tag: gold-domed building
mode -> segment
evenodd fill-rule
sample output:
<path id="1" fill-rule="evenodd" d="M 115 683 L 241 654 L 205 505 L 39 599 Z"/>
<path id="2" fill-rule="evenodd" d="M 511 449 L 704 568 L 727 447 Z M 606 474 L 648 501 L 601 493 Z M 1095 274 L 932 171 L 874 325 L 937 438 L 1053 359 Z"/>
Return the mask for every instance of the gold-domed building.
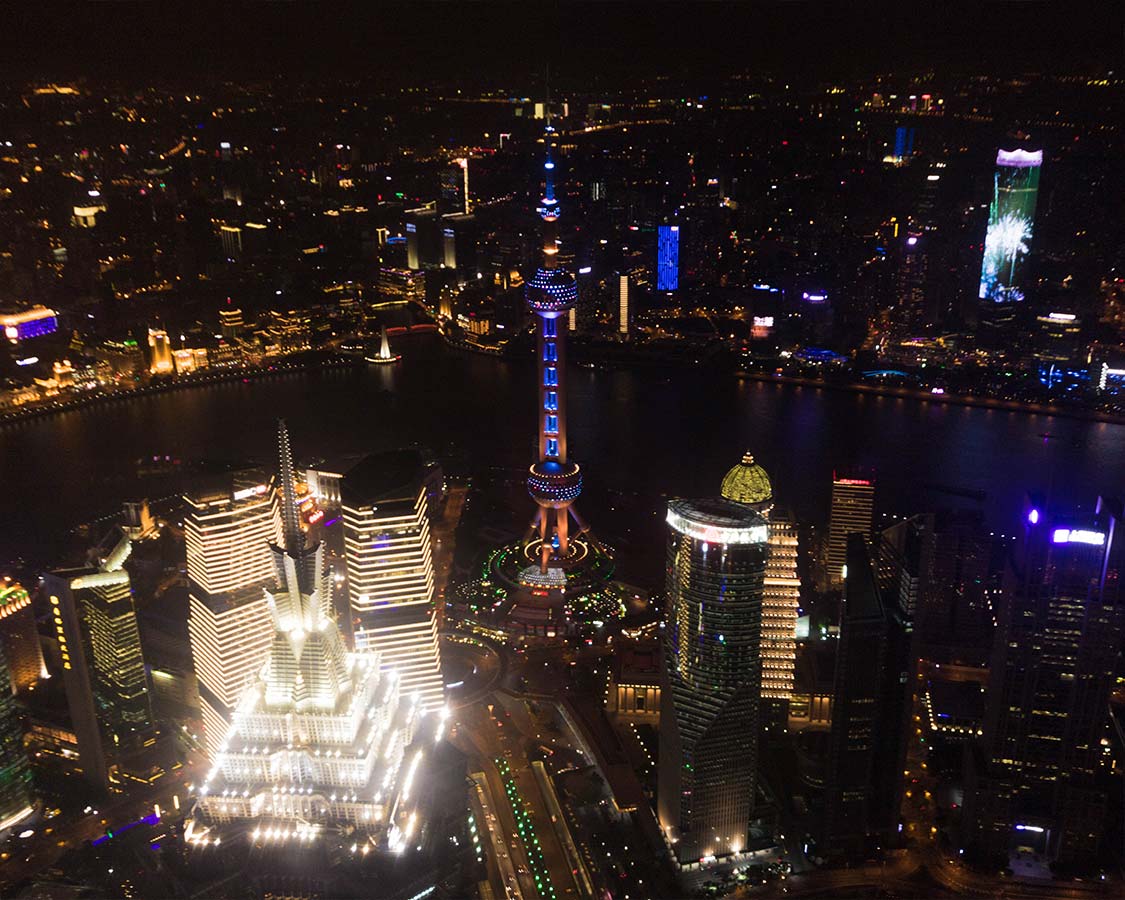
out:
<path id="1" fill-rule="evenodd" d="M 799 608 L 798 539 L 796 524 L 792 517 L 775 509 L 771 481 L 767 472 L 747 450 L 740 462 L 731 468 L 722 479 L 721 494 L 723 498 L 752 508 L 767 519 L 769 531 L 769 553 L 763 593 L 760 647 L 762 666 L 761 693 L 774 712 L 767 717 L 768 727 L 784 727 L 794 686 L 794 668 L 796 648 L 796 625 Z"/>
<path id="2" fill-rule="evenodd" d="M 755 462 L 753 455 L 748 451 L 744 455 L 741 461 L 729 470 L 723 478 L 721 486 L 721 496 L 725 499 L 755 507 L 760 512 L 762 506 L 772 506 L 772 486 L 768 475 L 764 468 Z"/>

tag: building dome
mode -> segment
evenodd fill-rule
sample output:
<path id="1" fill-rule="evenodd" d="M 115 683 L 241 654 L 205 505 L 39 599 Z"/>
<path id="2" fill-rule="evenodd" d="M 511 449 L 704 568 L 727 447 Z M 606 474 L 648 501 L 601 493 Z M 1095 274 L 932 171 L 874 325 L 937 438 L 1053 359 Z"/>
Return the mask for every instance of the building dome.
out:
<path id="1" fill-rule="evenodd" d="M 727 472 L 722 481 L 721 488 L 721 496 L 725 499 L 744 504 L 753 505 L 768 503 L 772 500 L 772 486 L 768 475 L 764 469 L 754 461 L 752 454 L 747 452 L 741 461 Z"/>

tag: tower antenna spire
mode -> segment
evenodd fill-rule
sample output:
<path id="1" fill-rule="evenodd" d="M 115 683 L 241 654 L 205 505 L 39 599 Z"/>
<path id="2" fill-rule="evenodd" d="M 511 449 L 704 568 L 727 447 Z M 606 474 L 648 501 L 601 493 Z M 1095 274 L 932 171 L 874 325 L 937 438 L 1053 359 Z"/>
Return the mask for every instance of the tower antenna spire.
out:
<path id="1" fill-rule="evenodd" d="M 282 517 L 284 548 L 292 553 L 302 548 L 303 542 L 296 493 L 292 453 L 285 419 L 278 419 L 279 475 L 282 493 Z"/>

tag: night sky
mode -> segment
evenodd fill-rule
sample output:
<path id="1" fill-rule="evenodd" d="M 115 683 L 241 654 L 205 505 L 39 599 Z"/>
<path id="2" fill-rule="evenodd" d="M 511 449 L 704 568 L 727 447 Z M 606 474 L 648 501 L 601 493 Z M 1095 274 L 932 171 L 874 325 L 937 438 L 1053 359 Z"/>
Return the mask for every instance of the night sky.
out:
<path id="1" fill-rule="evenodd" d="M 556 3 L 542 3 L 172 3 L 89 2 L 57 8 L 31 3 L 7 9 L 0 39 L 0 70 L 11 77 L 115 76 L 173 81 L 192 77 L 345 76 L 376 74 L 412 84 L 450 76 L 535 88 L 548 61 L 556 83 L 586 86 L 599 76 L 619 82 L 631 76 L 672 75 L 706 80 L 732 70 L 775 71 L 799 78 L 931 67 L 999 73 L 1124 68 L 1125 16 L 1121 3 L 974 2 L 809 4 L 800 2 Z"/>

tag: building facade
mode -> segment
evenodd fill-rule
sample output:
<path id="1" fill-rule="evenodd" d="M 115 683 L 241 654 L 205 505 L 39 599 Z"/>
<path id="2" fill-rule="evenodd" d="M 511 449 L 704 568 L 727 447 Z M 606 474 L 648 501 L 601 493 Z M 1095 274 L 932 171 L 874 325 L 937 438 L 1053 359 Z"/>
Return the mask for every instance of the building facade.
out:
<path id="1" fill-rule="evenodd" d="M 416 451 L 402 450 L 372 455 L 351 468 L 341 482 L 342 515 L 349 602 L 356 650 L 379 651 L 384 665 L 398 672 L 404 696 L 420 693 L 425 708 L 438 709 L 444 702 L 434 591 L 434 577 L 424 461 Z"/>
<path id="2" fill-rule="evenodd" d="M 1125 621 L 1119 584 L 1122 552 L 1115 531 L 1121 516 L 1119 505 L 1101 498 L 1093 512 L 1052 508 L 1033 499 L 1026 504 L 1022 532 L 999 595 L 998 624 L 991 663 L 983 742 L 965 795 L 969 842 L 990 853 L 1007 854 L 1020 846 L 1032 845 L 1049 859 L 1081 865 L 1095 861 L 1102 840 L 1108 800 L 1096 777 L 1103 751 L 1101 741 L 1107 727 L 1109 695 L 1115 683 L 1115 664 Z"/>
<path id="3" fill-rule="evenodd" d="M 276 588 L 267 591 L 273 634 L 269 654 L 259 678 L 242 695 L 230 729 L 200 790 L 198 804 L 184 831 L 188 843 L 209 843 L 235 831 L 246 833 L 254 844 L 288 840 L 319 840 L 329 833 L 371 848 L 403 851 L 421 826 L 415 806 L 423 750 L 412 745 L 420 704 L 401 696 L 399 679 L 372 650 L 348 654 L 333 614 L 332 585 L 321 544 L 309 544 L 301 528 L 288 435 L 283 423 L 279 435 L 283 541 L 271 547 L 276 570 Z"/>
<path id="4" fill-rule="evenodd" d="M 204 744 L 210 754 L 216 753 L 229 728 L 233 711 L 246 687 L 256 678 L 266 658 L 273 635 L 265 589 L 273 585 L 275 576 L 269 545 L 280 540 L 280 512 L 272 479 L 262 472 L 237 475 L 232 484 L 184 495 L 187 510 L 184 526 L 188 573 L 189 601 L 188 629 L 204 728 Z"/>
<path id="5" fill-rule="evenodd" d="M 0 646 L 0 833 L 22 821 L 33 812 L 32 788 L 32 776 L 24 744 L 23 732 L 9 679 L 7 660 L 2 646 Z"/>
<path id="6" fill-rule="evenodd" d="M 767 473 L 748 451 L 739 463 L 728 471 L 722 481 L 720 492 L 724 499 L 749 506 L 767 519 L 769 526 L 769 553 L 762 600 L 761 649 L 762 669 L 761 694 L 771 714 L 765 719 L 768 728 L 786 723 L 789 701 L 793 692 L 796 649 L 796 629 L 799 607 L 801 582 L 798 572 L 798 554 L 799 544 L 796 523 L 789 515 L 775 508 L 771 482 Z"/>
<path id="7" fill-rule="evenodd" d="M 761 623 L 764 583 L 768 558 L 768 527 L 764 517 L 744 504 L 718 499 L 668 502 L 667 596 L 664 627 L 664 655 L 661 698 L 658 816 L 663 831 L 680 866 L 741 852 L 746 848 L 757 788 L 761 693 Z"/>
<path id="8" fill-rule="evenodd" d="M 661 291 L 676 291 L 679 286 L 679 225 L 660 225 L 657 230 L 657 279 L 656 290 Z"/>
<path id="9" fill-rule="evenodd" d="M 10 688 L 13 693 L 18 693 L 31 687 L 46 673 L 34 611 L 29 593 L 19 584 L 4 578 L 0 583 L 0 635 L 8 666 Z"/>
<path id="10" fill-rule="evenodd" d="M 875 479 L 869 472 L 856 470 L 834 473 L 832 486 L 826 565 L 829 585 L 838 586 L 844 582 L 844 565 L 846 561 L 849 534 L 858 533 L 869 535 L 872 530 L 874 507 Z"/>
<path id="11" fill-rule="evenodd" d="M 95 788 L 108 789 L 111 768 L 120 758 L 153 743 L 153 727 L 148 685 L 129 576 L 123 566 L 131 552 L 131 542 L 125 536 L 93 567 L 55 571 L 43 577 L 43 588 L 50 605 L 53 626 L 62 662 L 64 685 L 84 776 Z"/>
<path id="12" fill-rule="evenodd" d="M 835 670 L 821 840 L 824 852 L 863 853 L 875 847 L 885 847 L 898 830 L 913 685 L 912 623 L 907 610 L 909 594 L 922 578 L 923 558 L 912 545 L 905 554 L 883 535 L 873 541 L 865 534 L 853 532 L 847 537 L 847 570 Z"/>
<path id="13" fill-rule="evenodd" d="M 1040 172 L 1043 159 L 1043 151 L 1001 150 L 997 154 L 987 232 L 985 236 L 981 276 L 978 295 L 983 306 L 1018 303 L 1024 299 L 1027 278 L 1024 272 L 1033 232 Z M 990 314 L 982 311 L 982 319 Z"/>

